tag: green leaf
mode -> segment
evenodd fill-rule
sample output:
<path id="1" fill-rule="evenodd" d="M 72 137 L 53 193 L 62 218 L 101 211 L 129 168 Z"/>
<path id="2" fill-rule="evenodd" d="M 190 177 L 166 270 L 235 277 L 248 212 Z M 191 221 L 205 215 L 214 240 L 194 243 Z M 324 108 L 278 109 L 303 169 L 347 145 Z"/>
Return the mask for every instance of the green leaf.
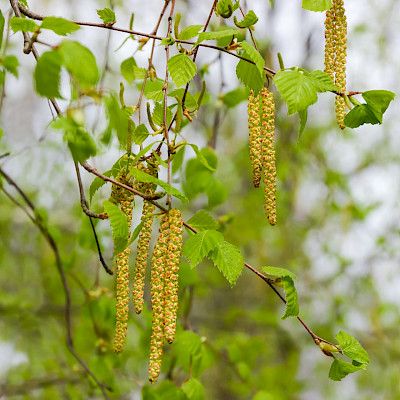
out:
<path id="1" fill-rule="evenodd" d="M 256 14 L 255 14 L 253 10 L 249 10 L 248 12 L 242 20 L 240 21 L 237 20 L 236 16 L 234 16 L 234 22 L 237 27 L 242 28 L 247 28 L 251 26 L 256 24 L 258 22 L 258 18 Z"/>
<path id="2" fill-rule="evenodd" d="M 115 95 L 112 95 L 104 99 L 105 104 L 107 117 L 108 117 L 109 125 L 116 133 L 121 147 L 125 147 L 127 138 L 128 124 L 128 114 L 121 108 Z"/>
<path id="3" fill-rule="evenodd" d="M 235 284 L 243 269 L 244 265 L 244 260 L 239 248 L 228 242 L 224 241 L 218 243 L 216 249 L 212 250 L 211 257 L 212 260 L 219 270 L 227 280 L 231 286 L 235 285 Z"/>
<path id="4" fill-rule="evenodd" d="M 383 119 L 383 115 L 387 109 L 391 101 L 393 101 L 395 97 L 395 93 L 390 91 L 382 90 L 370 90 L 372 91 L 367 91 L 362 94 L 362 96 L 367 103 L 370 109 L 373 113 L 381 125 Z"/>
<path id="5" fill-rule="evenodd" d="M 135 69 L 134 69 L 137 65 L 135 60 L 133 57 L 129 57 L 122 62 L 120 66 L 120 70 L 122 75 L 126 80 L 129 83 L 131 83 L 136 79 L 135 74 Z"/>
<path id="6" fill-rule="evenodd" d="M 357 362 L 361 364 L 369 364 L 369 357 L 367 352 L 355 338 L 347 333 L 343 331 L 339 331 L 339 333 L 335 337 L 344 355 Z"/>
<path id="7" fill-rule="evenodd" d="M 60 54 L 56 51 L 49 51 L 44 53 L 38 58 L 34 73 L 35 83 L 35 88 L 38 94 L 45 97 L 50 98 L 62 98 L 60 91 L 60 80 L 61 74 L 62 58 Z"/>
<path id="8" fill-rule="evenodd" d="M 168 69 L 172 79 L 176 86 L 180 87 L 185 85 L 195 76 L 197 69 L 196 65 L 191 59 L 191 58 L 184 54 L 178 54 L 169 59 L 168 64 Z"/>
<path id="9" fill-rule="evenodd" d="M 219 225 L 219 223 L 212 217 L 210 213 L 204 210 L 200 210 L 195 214 L 187 221 L 189 225 L 199 231 L 208 230 L 214 230 L 218 229 Z"/>
<path id="10" fill-rule="evenodd" d="M 57 34 L 65 36 L 76 31 L 80 29 L 79 25 L 73 22 L 63 18 L 50 16 L 44 18 L 41 25 L 41 29 L 46 29 L 51 30 Z"/>
<path id="11" fill-rule="evenodd" d="M 96 145 L 93 139 L 89 133 L 79 124 L 69 117 L 58 117 L 51 125 L 53 129 L 62 130 L 64 134 L 63 138 L 67 143 L 73 157 L 74 161 L 78 162 L 82 162 L 91 157 L 92 156 L 96 155 Z"/>
<path id="12" fill-rule="evenodd" d="M 282 319 L 292 316 L 297 316 L 299 312 L 298 299 L 297 292 L 295 287 L 294 282 L 296 278 L 295 274 L 287 270 L 282 268 L 273 267 L 267 266 L 269 267 L 262 267 L 262 271 L 266 274 L 269 279 L 274 279 L 277 284 L 283 287 L 284 291 L 285 291 L 286 305 L 285 311 Z"/>
<path id="13" fill-rule="evenodd" d="M 201 383 L 201 382 L 194 378 L 192 378 L 182 384 L 181 388 L 186 395 L 189 400 L 204 400 L 205 398 L 205 392 L 204 387 Z"/>
<path id="14" fill-rule="evenodd" d="M 33 32 L 40 27 L 33 21 L 33 20 L 25 18 L 16 17 L 12 17 L 10 21 L 10 25 L 12 30 L 15 32 L 21 31 L 24 32 Z"/>
<path id="15" fill-rule="evenodd" d="M 214 230 L 204 230 L 193 235 L 186 241 L 183 247 L 183 254 L 188 260 L 190 264 L 191 268 L 196 267 L 210 252 L 216 248 L 218 244 L 224 241 L 223 235 L 219 232 Z"/>
<path id="16" fill-rule="evenodd" d="M 164 115 L 164 108 L 162 103 L 160 102 L 156 102 L 153 110 L 152 117 L 153 121 L 156 125 L 161 126 L 163 125 Z M 172 119 L 172 113 L 170 108 L 168 107 L 166 111 L 167 117 L 167 125 L 169 125 Z"/>
<path id="17" fill-rule="evenodd" d="M 239 104 L 244 101 L 248 99 L 249 92 L 246 88 L 240 87 L 237 88 L 226 93 L 221 97 L 222 102 L 224 103 L 226 107 L 230 108 L 234 108 L 235 107 Z"/>
<path id="18" fill-rule="evenodd" d="M 151 80 L 147 82 L 144 91 L 145 96 L 149 99 L 156 101 L 162 101 L 163 99 L 163 94 L 162 90 L 164 82 L 160 79 L 155 79 L 157 80 Z"/>
<path id="19" fill-rule="evenodd" d="M 245 57 L 248 58 L 254 62 L 260 73 L 261 75 L 265 74 L 263 69 L 265 64 L 265 61 L 259 52 L 255 49 L 256 48 L 248 43 L 249 42 L 244 41 L 242 43 L 241 41 L 241 46 L 245 52 Z"/>
<path id="20" fill-rule="evenodd" d="M 307 76 L 311 79 L 317 92 L 336 91 L 337 91 L 337 87 L 336 86 L 333 82 L 330 76 L 326 73 L 320 70 L 309 71 L 304 71 Z"/>
<path id="21" fill-rule="evenodd" d="M 130 171 L 131 175 L 137 180 L 141 182 L 149 183 L 153 183 L 163 188 L 166 193 L 170 195 L 180 199 L 180 200 L 187 201 L 187 197 L 178 190 L 166 182 L 163 181 L 144 172 L 136 168 L 132 168 Z"/>
<path id="22" fill-rule="evenodd" d="M 62 55 L 64 65 L 76 81 L 83 87 L 90 87 L 95 85 L 99 78 L 99 73 L 95 58 L 93 54 L 89 49 L 78 42 L 74 41 L 64 40 L 59 47 L 60 54 Z"/>
<path id="23" fill-rule="evenodd" d="M 232 3 L 232 0 L 218 0 L 218 2 L 216 8 L 216 14 L 226 19 L 227 18 L 231 17 L 232 13 L 238 8 L 239 4 L 239 2 L 235 2 L 235 4 Z"/>
<path id="24" fill-rule="evenodd" d="M 349 111 L 345 117 L 344 121 L 346 126 L 350 128 L 356 128 L 364 124 L 373 124 L 371 125 L 379 124 L 379 120 L 376 117 L 373 112 L 367 104 L 362 104 L 360 105 L 356 105 L 353 109 Z"/>
<path id="25" fill-rule="evenodd" d="M 17 57 L 13 55 L 6 55 L 2 61 L 3 65 L 6 70 L 12 74 L 17 78 L 18 78 L 18 73 L 19 61 Z"/>
<path id="26" fill-rule="evenodd" d="M 135 228 L 130 237 L 128 241 L 128 246 L 134 242 L 137 238 L 138 237 L 143 226 L 143 222 L 140 222 Z"/>
<path id="27" fill-rule="evenodd" d="M 350 374 L 358 371 L 364 368 L 361 366 L 350 363 L 338 358 L 336 358 L 331 365 L 329 373 L 329 378 L 335 381 L 340 381 L 345 377 Z"/>
<path id="28" fill-rule="evenodd" d="M 5 23 L 5 19 L 3 14 L 1 10 L 0 11 L 0 47 L 1 47 L 3 39 L 3 35 Z"/>
<path id="29" fill-rule="evenodd" d="M 133 134 L 133 140 L 135 144 L 141 145 L 146 138 L 148 137 L 149 133 L 147 127 L 143 124 L 141 124 L 137 126 Z"/>
<path id="30" fill-rule="evenodd" d="M 314 71 L 310 72 L 295 68 L 297 69 L 283 70 L 278 71 L 274 78 L 274 81 L 277 88 L 281 95 L 288 104 L 288 113 L 291 114 L 304 110 L 317 101 L 317 93 L 336 89 L 328 75 L 321 71 Z"/>
<path id="31" fill-rule="evenodd" d="M 188 40 L 198 35 L 198 34 L 203 27 L 203 25 L 191 25 L 187 27 L 186 27 L 179 33 L 178 38 L 178 39 L 183 40 Z"/>
<path id="32" fill-rule="evenodd" d="M 103 22 L 103 23 L 107 25 L 111 25 L 115 23 L 116 21 L 116 17 L 114 11 L 109 8 L 105 8 L 103 9 L 99 9 L 97 10 L 97 14 Z"/>
<path id="33" fill-rule="evenodd" d="M 217 40 L 231 37 L 232 38 L 239 34 L 241 32 L 238 30 L 233 28 L 229 28 L 227 29 L 211 32 L 204 32 L 200 33 L 198 38 L 197 43 L 201 43 L 205 40 Z"/>
<path id="34" fill-rule="evenodd" d="M 302 0 L 302 7 L 307 10 L 319 12 L 329 10 L 332 6 L 332 0 Z"/>
<path id="35" fill-rule="evenodd" d="M 203 153 L 198 147 L 197 145 L 189 143 L 188 145 L 193 149 L 197 157 L 201 164 L 209 170 L 213 172 L 216 170 L 216 165 L 214 166 L 209 163 L 209 161 Z"/>
<path id="36" fill-rule="evenodd" d="M 94 195 L 102 186 L 106 184 L 106 182 L 102 179 L 98 177 L 95 177 L 91 184 L 89 188 L 89 201 L 91 202 Z M 105 172 L 102 174 L 108 177 L 111 176 L 112 171 L 110 170 Z"/>
<path id="37" fill-rule="evenodd" d="M 257 93 L 261 90 L 264 84 L 265 79 L 265 75 L 260 73 L 260 71 L 257 66 L 246 61 L 240 60 L 237 65 L 236 70 L 236 74 L 238 78 L 247 88 L 252 89 Z"/>
<path id="38" fill-rule="evenodd" d="M 127 218 L 125 214 L 120 210 L 118 206 L 114 204 L 107 200 L 104 203 L 104 209 L 108 215 L 111 226 L 114 245 L 114 253 L 117 254 L 123 251 L 126 247 L 128 243 L 129 227 Z"/>

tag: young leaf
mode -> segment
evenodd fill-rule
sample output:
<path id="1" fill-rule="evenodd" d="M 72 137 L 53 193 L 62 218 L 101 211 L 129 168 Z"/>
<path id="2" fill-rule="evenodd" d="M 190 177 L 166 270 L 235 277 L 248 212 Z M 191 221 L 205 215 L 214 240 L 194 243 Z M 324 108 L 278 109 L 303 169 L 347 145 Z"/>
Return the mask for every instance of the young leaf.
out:
<path id="1" fill-rule="evenodd" d="M 332 0 L 302 0 L 302 7 L 307 10 L 319 12 L 329 10 L 332 6 Z"/>
<path id="2" fill-rule="evenodd" d="M 94 195 L 102 186 L 106 184 L 106 182 L 102 179 L 98 177 L 95 177 L 91 184 L 89 188 L 89 201 L 91 202 Z M 102 174 L 109 177 L 110 175 L 111 177 L 111 170 L 107 171 Z"/>
<path id="3" fill-rule="evenodd" d="M 393 101 L 395 97 L 395 93 L 385 90 L 370 90 L 372 91 L 367 91 L 362 94 L 362 96 L 367 103 L 370 109 L 378 120 L 381 125 L 382 123 L 383 115 L 387 109 L 391 101 Z"/>
<path id="4" fill-rule="evenodd" d="M 137 65 L 135 60 L 133 57 L 129 57 L 122 62 L 120 66 L 120 70 L 123 77 L 125 78 L 128 83 L 132 83 L 136 78 L 135 75 L 135 71 L 134 69 Z"/>
<path id="5" fill-rule="evenodd" d="M 236 74 L 238 78 L 247 88 L 252 89 L 257 93 L 260 91 L 264 84 L 265 79 L 265 75 L 260 73 L 260 71 L 257 66 L 246 61 L 240 60 L 236 68 Z"/>
<path id="6" fill-rule="evenodd" d="M 63 138 L 67 143 L 73 157 L 74 161 L 78 162 L 82 162 L 92 156 L 96 155 L 96 144 L 91 136 L 82 126 L 75 122 L 72 118 L 68 117 L 59 117 L 50 125 L 55 129 L 62 130 L 64 134 Z"/>
<path id="7" fill-rule="evenodd" d="M 63 58 L 64 65 L 76 81 L 83 87 L 89 87 L 95 85 L 99 78 L 99 73 L 95 58 L 93 54 L 89 49 L 78 42 L 74 41 L 64 40 L 59 47 L 59 51 Z"/>
<path id="8" fill-rule="evenodd" d="M 295 287 L 294 282 L 296 278 L 295 274 L 287 270 L 282 268 L 273 267 L 267 266 L 269 267 L 262 267 L 262 271 L 271 279 L 275 279 L 277 284 L 282 286 L 285 292 L 286 304 L 285 312 L 281 319 L 284 319 L 290 316 L 297 316 L 299 312 L 298 299 L 297 292 Z"/>
<path id="9" fill-rule="evenodd" d="M 79 25 L 73 22 L 63 18 L 59 17 L 54 17 L 50 16 L 44 18 L 41 25 L 41 29 L 46 29 L 51 30 L 56 34 L 64 36 L 74 32 L 80 29 Z"/>
<path id="10" fill-rule="evenodd" d="M 243 269 L 244 265 L 244 260 L 239 248 L 228 242 L 222 241 L 217 244 L 216 248 L 212 251 L 211 256 L 212 260 L 219 270 L 227 280 L 231 286 L 234 286 Z"/>
<path id="11" fill-rule="evenodd" d="M 15 32 L 21 31 L 24 32 L 33 32 L 40 27 L 33 21 L 33 20 L 25 18 L 17 17 L 12 17 L 10 21 L 10 23 L 11 29 Z"/>
<path id="12" fill-rule="evenodd" d="M 129 229 L 128 221 L 126 215 L 120 210 L 118 206 L 114 204 L 109 201 L 104 201 L 104 208 L 109 218 L 112 230 L 112 234 L 114 245 L 114 253 L 119 253 L 125 249 L 127 245 L 128 241 Z"/>
<path id="13" fill-rule="evenodd" d="M 183 40 L 188 40 L 198 35 L 198 34 L 203 27 L 203 25 L 191 25 L 187 27 L 186 27 L 179 33 L 178 38 L 178 39 Z"/>
<path id="14" fill-rule="evenodd" d="M 216 6 L 216 14 L 219 15 L 224 18 L 229 18 L 232 14 L 234 10 L 234 5 L 232 4 L 232 0 L 218 0 L 218 2 Z"/>
<path id="15" fill-rule="evenodd" d="M 336 91 L 337 89 L 330 76 L 326 73 L 320 70 L 309 71 L 304 71 L 306 75 L 310 78 L 317 92 Z"/>
<path id="16" fill-rule="evenodd" d="M 238 21 L 235 15 L 234 18 L 234 22 L 237 27 L 242 28 L 247 28 L 257 23 L 258 19 L 257 15 L 255 14 L 253 10 L 249 10 L 249 11 L 241 21 Z"/>
<path id="17" fill-rule="evenodd" d="M 105 9 L 101 9 L 97 10 L 97 14 L 103 22 L 103 23 L 107 25 L 111 25 L 115 23 L 116 21 L 116 17 L 114 11 L 109 8 L 103 8 Z"/>
<path id="18" fill-rule="evenodd" d="M 245 52 L 245 56 L 254 62 L 260 73 L 262 75 L 264 72 L 263 68 L 264 68 L 265 61 L 264 59 L 255 47 L 251 45 L 248 42 L 245 41 L 241 42 L 241 46 Z"/>
<path id="19" fill-rule="evenodd" d="M 5 23 L 5 19 L 3 14 L 1 10 L 0 11 L 0 47 L 1 47 L 3 39 L 3 35 Z"/>
<path id="20" fill-rule="evenodd" d="M 232 28 L 228 28 L 223 30 L 211 32 L 204 32 L 200 33 L 198 38 L 197 43 L 201 43 L 205 40 L 216 40 L 225 38 L 234 37 L 240 33 L 241 32 L 236 29 Z"/>
<path id="21" fill-rule="evenodd" d="M 367 104 L 360 104 L 362 105 L 357 105 L 346 114 L 344 121 L 346 126 L 350 128 L 356 128 L 364 124 L 373 124 L 371 125 L 379 124 L 379 120 L 376 117 L 373 112 Z"/>
<path id="22" fill-rule="evenodd" d="M 247 100 L 249 93 L 248 89 L 241 87 L 237 88 L 225 93 L 221 98 L 226 107 L 230 108 L 234 108 L 235 107 L 242 102 L 246 100 Z"/>
<path id="23" fill-rule="evenodd" d="M 192 268 L 196 267 L 218 244 L 223 242 L 224 239 L 222 234 L 220 232 L 213 230 L 205 230 L 191 236 L 185 243 L 183 249 L 183 254 L 188 260 Z"/>
<path id="24" fill-rule="evenodd" d="M 135 144 L 141 145 L 146 138 L 148 137 L 149 133 L 147 128 L 146 125 L 142 124 L 141 124 L 137 126 L 133 134 L 133 140 Z"/>
<path id="25" fill-rule="evenodd" d="M 331 365 L 329 373 L 329 378 L 335 381 L 340 381 L 345 377 L 350 374 L 358 371 L 364 368 L 361 366 L 350 363 L 338 358 L 335 358 L 335 359 Z"/>
<path id="26" fill-rule="evenodd" d="M 195 214 L 188 220 L 188 224 L 194 228 L 199 231 L 208 230 L 214 230 L 218 229 L 219 225 L 219 224 L 211 215 L 211 214 L 204 210 L 200 210 Z"/>
<path id="27" fill-rule="evenodd" d="M 47 51 L 40 56 L 37 61 L 34 74 L 35 80 L 35 87 L 38 94 L 45 97 L 50 98 L 60 98 L 62 97 L 59 90 L 60 86 L 60 79 L 62 62 L 62 58 L 57 51 Z"/>
<path id="28" fill-rule="evenodd" d="M 288 71 L 278 71 L 274 78 L 274 81 L 278 90 L 288 105 L 288 113 L 291 114 L 305 109 L 310 105 L 317 101 L 317 91 L 314 85 L 304 73 L 303 71 L 295 70 Z"/>
<path id="29" fill-rule="evenodd" d="M 147 82 L 144 91 L 145 96 L 149 99 L 156 101 L 162 101 L 163 99 L 163 94 L 162 90 L 164 82 L 160 79 L 155 79 L 157 80 L 151 80 Z"/>
<path id="30" fill-rule="evenodd" d="M 131 175 L 140 182 L 153 183 L 163 188 L 167 194 L 171 194 L 170 195 L 180 199 L 181 200 L 186 201 L 187 199 L 185 195 L 183 194 L 178 190 L 169 184 L 140 170 L 136 168 L 132 168 L 130 171 Z"/>
<path id="31" fill-rule="evenodd" d="M 18 73 L 19 61 L 17 57 L 13 55 L 8 55 L 3 58 L 2 62 L 5 69 L 12 74 L 17 78 L 18 78 Z"/>
<path id="32" fill-rule="evenodd" d="M 191 59 L 191 58 L 184 54 L 178 54 L 169 59 L 168 64 L 168 69 L 172 79 L 176 86 L 180 87 L 185 85 L 195 76 L 197 69 L 196 65 Z"/>
<path id="33" fill-rule="evenodd" d="M 205 392 L 204 387 L 201 383 L 201 382 L 194 378 L 190 378 L 190 379 L 182 384 L 181 388 L 189 400 L 204 400 L 205 398 Z"/>
<path id="34" fill-rule="evenodd" d="M 339 331 L 339 333 L 335 337 L 344 355 L 357 362 L 361 364 L 369 364 L 369 357 L 367 352 L 355 338 L 347 333 L 343 331 Z"/>
<path id="35" fill-rule="evenodd" d="M 110 128 L 115 130 L 121 147 L 123 147 L 126 145 L 128 125 L 128 116 L 126 112 L 121 108 L 115 95 L 112 95 L 104 99 L 106 109 L 106 113 L 108 118 Z"/>

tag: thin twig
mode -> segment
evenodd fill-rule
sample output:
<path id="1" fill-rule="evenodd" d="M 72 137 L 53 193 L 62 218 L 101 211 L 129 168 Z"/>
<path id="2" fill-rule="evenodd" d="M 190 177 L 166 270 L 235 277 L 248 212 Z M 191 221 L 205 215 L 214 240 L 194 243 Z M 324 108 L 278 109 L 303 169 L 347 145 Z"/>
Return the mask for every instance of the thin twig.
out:
<path id="1" fill-rule="evenodd" d="M 96 376 L 78 354 L 74 346 L 72 328 L 71 296 L 70 291 L 57 243 L 38 212 L 35 206 L 28 196 L 12 178 L 0 166 L 0 174 L 4 177 L 8 184 L 16 190 L 32 213 L 32 215 L 28 214 L 26 208 L 19 203 L 16 199 L 13 200 L 14 204 L 17 204 L 29 217 L 39 230 L 51 248 L 55 257 L 56 267 L 60 278 L 64 293 L 65 301 L 64 314 L 66 333 L 66 344 L 68 349 L 84 370 L 94 381 L 101 391 L 105 399 L 109 399 L 105 389 L 110 390 L 112 389 L 98 380 Z M 9 194 L 9 197 L 14 197 Z"/>

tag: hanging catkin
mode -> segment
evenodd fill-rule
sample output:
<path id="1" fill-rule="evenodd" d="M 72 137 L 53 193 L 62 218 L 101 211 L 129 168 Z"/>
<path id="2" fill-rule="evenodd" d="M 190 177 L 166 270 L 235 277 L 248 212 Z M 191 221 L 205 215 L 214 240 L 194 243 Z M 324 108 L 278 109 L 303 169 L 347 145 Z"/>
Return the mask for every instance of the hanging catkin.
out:
<path id="1" fill-rule="evenodd" d="M 252 167 L 253 183 L 254 187 L 259 188 L 262 174 L 262 137 L 260 125 L 260 95 L 254 95 L 254 91 L 251 89 L 248 99 L 248 119 L 249 141 L 249 145 L 250 159 Z"/>
<path id="2" fill-rule="evenodd" d="M 182 247 L 183 236 L 183 222 L 181 212 L 176 209 L 171 209 L 169 212 L 169 233 L 165 275 L 165 284 L 164 288 L 165 292 L 165 308 L 164 312 L 165 324 L 165 337 L 168 342 L 172 343 L 175 337 L 176 327 L 176 322 L 178 307 L 178 280 L 179 266 Z"/>
<path id="3" fill-rule="evenodd" d="M 149 379 L 152 382 L 156 381 L 160 373 L 162 360 L 164 339 L 164 290 L 166 259 L 168 248 L 168 240 L 170 228 L 168 213 L 163 215 L 160 224 L 159 235 L 153 253 L 151 275 L 151 289 L 152 319 L 152 331 L 150 343 Z"/>
<path id="4" fill-rule="evenodd" d="M 141 313 L 144 301 L 144 292 L 145 280 L 149 251 L 154 215 L 155 206 L 151 203 L 145 200 L 144 199 L 141 219 L 142 227 L 139 236 L 137 248 L 137 254 L 135 264 L 135 269 L 133 285 L 133 300 L 136 313 Z M 155 190 L 155 185 L 150 183 L 141 183 L 137 189 L 147 195 L 153 195 Z M 153 176 L 157 176 L 157 165 L 149 162 L 149 166 L 143 170 L 147 173 Z"/>
<path id="5" fill-rule="evenodd" d="M 271 225 L 275 225 L 277 221 L 276 220 L 276 168 L 274 143 L 275 131 L 275 105 L 273 95 L 267 88 L 263 88 L 261 92 L 262 107 L 261 118 L 262 131 L 264 136 L 263 144 L 263 176 L 265 188 L 264 189 L 264 207 L 267 218 Z"/>
<path id="6" fill-rule="evenodd" d="M 116 323 L 115 334 L 113 344 L 113 348 L 115 352 L 121 352 L 125 346 L 128 322 L 129 306 L 129 258 L 131 250 L 128 246 L 127 248 L 115 256 L 115 264 L 116 268 L 115 272 L 116 278 Z M 121 211 L 127 216 L 128 224 L 130 226 L 132 217 L 133 203 L 134 197 L 132 193 L 118 186 L 113 186 L 111 198 L 115 202 L 120 205 Z M 129 184 L 125 175 L 119 173 L 117 180 L 122 183 Z"/>
<path id="7" fill-rule="evenodd" d="M 329 74 L 340 92 L 344 94 L 346 91 L 346 65 L 347 43 L 347 24 L 343 0 L 333 0 L 333 4 L 330 10 L 326 11 L 325 30 L 325 72 Z M 337 95 L 335 99 L 336 118 L 338 124 L 341 129 L 345 128 L 344 122 L 346 105 L 343 96 Z"/>

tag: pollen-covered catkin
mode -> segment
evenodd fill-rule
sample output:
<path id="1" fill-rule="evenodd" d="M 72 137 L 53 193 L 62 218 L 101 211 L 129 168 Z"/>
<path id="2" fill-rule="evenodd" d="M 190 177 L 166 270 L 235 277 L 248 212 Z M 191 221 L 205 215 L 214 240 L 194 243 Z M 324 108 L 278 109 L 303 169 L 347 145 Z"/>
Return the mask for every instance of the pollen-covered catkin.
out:
<path id="1" fill-rule="evenodd" d="M 125 250 L 116 255 L 115 260 L 116 272 L 115 270 L 116 282 L 116 321 L 115 334 L 113 344 L 113 348 L 115 352 L 121 352 L 125 346 L 128 322 L 129 306 L 129 258 L 131 250 L 128 246 Z M 112 199 L 120 205 L 121 210 L 126 216 L 128 220 L 128 226 L 131 223 L 134 197 L 132 193 L 118 186 L 113 186 L 112 191 Z M 128 184 L 126 177 L 123 175 L 119 175 L 116 179 L 120 182 Z"/>
<path id="2" fill-rule="evenodd" d="M 152 315 L 152 332 L 150 342 L 150 356 L 148 374 L 149 372 L 149 379 L 152 383 L 156 381 L 160 373 L 162 360 L 164 339 L 164 288 L 166 260 L 168 249 L 168 240 L 170 228 L 169 223 L 169 217 L 167 213 L 163 215 L 160 224 L 159 235 L 154 249 L 152 258 L 151 281 L 151 293 Z"/>
<path id="3" fill-rule="evenodd" d="M 165 280 L 164 291 L 165 289 L 165 307 L 164 311 L 165 329 L 165 337 L 168 342 L 172 343 L 175 337 L 178 306 L 178 284 L 179 266 L 183 240 L 183 223 L 181 211 L 172 208 L 169 212 L 169 225 L 170 229 L 169 233 L 167 255 L 166 259 Z"/>
<path id="4" fill-rule="evenodd" d="M 275 225 L 277 221 L 276 220 L 276 167 L 274 141 L 275 137 L 275 106 L 273 94 L 267 88 L 263 88 L 261 92 L 262 104 L 261 123 L 264 137 L 263 160 L 263 176 L 265 188 L 264 189 L 264 207 L 267 218 L 271 225 Z"/>
<path id="5" fill-rule="evenodd" d="M 329 74 L 340 92 L 344 94 L 346 91 L 346 66 L 347 44 L 347 23 L 343 0 L 333 0 L 333 4 L 330 10 L 326 11 L 325 28 L 325 72 Z M 335 99 L 336 118 L 338 124 L 341 129 L 345 128 L 344 120 L 346 104 L 343 96 L 337 95 Z"/>
<path id="6" fill-rule="evenodd" d="M 249 145 L 250 159 L 252 167 L 253 183 L 254 187 L 259 187 L 261 179 L 262 173 L 262 137 L 260 125 L 260 95 L 254 95 L 254 93 L 251 89 L 248 99 L 248 119 L 249 141 Z"/>
<path id="7" fill-rule="evenodd" d="M 137 248 L 137 254 L 135 264 L 135 269 L 132 294 L 135 310 L 137 314 L 142 312 L 144 301 L 144 294 L 145 280 L 150 244 L 155 206 L 151 203 L 145 200 L 144 199 L 141 219 L 142 227 L 139 236 Z M 138 187 L 139 190 L 147 195 L 153 195 L 155 190 L 155 185 L 147 183 L 141 183 Z M 142 169 L 147 173 L 153 176 L 157 176 L 157 164 L 150 164 L 148 168 Z"/>

